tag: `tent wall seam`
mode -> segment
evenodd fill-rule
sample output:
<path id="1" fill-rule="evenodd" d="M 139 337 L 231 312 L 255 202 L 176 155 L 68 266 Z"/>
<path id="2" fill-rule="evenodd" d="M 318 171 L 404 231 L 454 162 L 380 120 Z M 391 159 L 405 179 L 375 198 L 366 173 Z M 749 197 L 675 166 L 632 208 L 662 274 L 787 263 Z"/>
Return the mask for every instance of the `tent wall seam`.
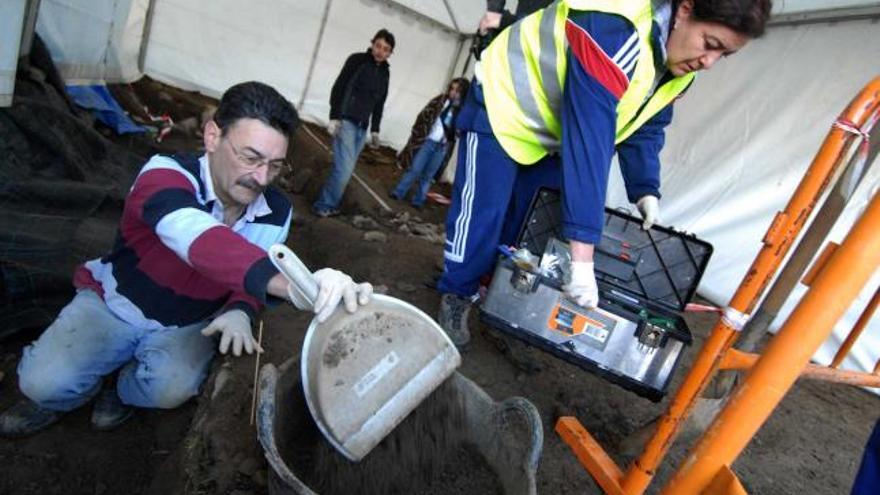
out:
<path id="1" fill-rule="evenodd" d="M 137 70 L 141 75 L 145 74 L 145 61 L 147 49 L 152 27 L 155 8 L 156 0 L 148 0 L 141 40 L 138 52 Z"/>
<path id="2" fill-rule="evenodd" d="M 795 26 L 799 25 L 871 19 L 875 20 L 880 19 L 880 2 L 879 4 L 868 6 L 831 9 L 815 11 L 807 11 L 798 13 L 782 14 L 772 16 L 768 23 L 768 27 Z"/>
<path id="3" fill-rule="evenodd" d="M 418 11 L 395 0 L 374 0 L 375 2 L 384 4 L 394 9 L 398 9 L 406 14 L 421 20 L 441 30 L 460 37 L 462 34 L 459 30 L 454 29 L 440 21 Z"/>
<path id="4" fill-rule="evenodd" d="M 461 29 L 448 2 L 448 0 L 443 0 L 444 5 L 447 11 L 451 21 L 456 31 L 461 32 Z"/>
<path id="5" fill-rule="evenodd" d="M 326 2 L 314 48 L 310 62 L 301 96 L 297 106 L 297 110 L 301 111 L 304 105 L 305 100 L 309 90 L 318 55 L 322 42 L 325 28 L 327 23 L 332 2 L 332 0 L 327 0 Z"/>

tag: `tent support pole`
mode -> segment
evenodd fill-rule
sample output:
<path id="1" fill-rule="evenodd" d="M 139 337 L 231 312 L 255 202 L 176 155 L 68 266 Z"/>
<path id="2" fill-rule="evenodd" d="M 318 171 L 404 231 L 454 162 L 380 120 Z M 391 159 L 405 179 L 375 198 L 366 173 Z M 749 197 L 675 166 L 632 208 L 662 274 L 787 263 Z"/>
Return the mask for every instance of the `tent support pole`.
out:
<path id="1" fill-rule="evenodd" d="M 452 23 L 456 31 L 461 32 L 461 30 L 459 26 L 452 10 L 449 4 L 448 0 L 443 0 L 444 5 L 448 13 Z"/>
<path id="2" fill-rule="evenodd" d="M 25 57 L 29 55 L 33 41 L 38 13 L 40 5 L 40 0 L 27 0 L 26 3 L 24 21 L 21 40 L 19 47 L 19 58 Z"/>
<path id="3" fill-rule="evenodd" d="M 458 41 L 458 46 L 454 56 L 452 59 L 447 75 L 446 80 L 443 84 L 444 89 L 450 80 L 451 81 L 455 75 L 457 66 L 463 50 L 465 43 L 467 39 L 464 35 L 460 35 Z"/>
<path id="4" fill-rule="evenodd" d="M 788 26 L 792 26 L 821 23 L 827 23 L 870 19 L 875 20 L 880 18 L 880 6 L 874 5 L 866 5 L 868 6 L 849 7 L 801 12 L 797 13 L 780 14 L 772 16 L 767 23 L 768 27 Z"/>
<path id="5" fill-rule="evenodd" d="M 152 23 L 154 15 L 156 0 L 148 0 L 148 4 L 145 16 L 143 31 L 138 53 L 138 57 L 137 68 L 140 74 L 144 74 L 146 53 L 151 31 Z"/>
<path id="6" fill-rule="evenodd" d="M 379 3 L 383 3 L 392 8 L 400 10 L 407 15 L 414 17 L 438 29 L 458 35 L 460 35 L 459 31 L 450 27 L 443 23 L 429 16 L 411 8 L 395 0 L 373 0 Z M 453 24 L 455 21 L 453 18 Z"/>
<path id="7" fill-rule="evenodd" d="M 315 45 L 310 62 L 301 96 L 297 106 L 298 111 L 302 111 L 312 78 L 315 65 L 322 41 L 325 28 L 327 23 L 332 2 L 332 0 L 327 0 L 322 16 L 321 23 Z"/>

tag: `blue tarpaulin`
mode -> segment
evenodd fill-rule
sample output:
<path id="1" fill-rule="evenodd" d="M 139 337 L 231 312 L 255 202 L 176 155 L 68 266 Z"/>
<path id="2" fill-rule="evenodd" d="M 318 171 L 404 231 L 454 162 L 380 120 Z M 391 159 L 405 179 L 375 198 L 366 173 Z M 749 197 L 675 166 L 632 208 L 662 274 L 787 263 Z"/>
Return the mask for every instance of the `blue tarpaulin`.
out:
<path id="1" fill-rule="evenodd" d="M 146 129 L 134 123 L 128 116 L 104 85 L 86 85 L 78 86 L 68 85 L 65 90 L 77 105 L 89 110 L 100 121 L 112 129 L 118 134 L 146 132 Z"/>

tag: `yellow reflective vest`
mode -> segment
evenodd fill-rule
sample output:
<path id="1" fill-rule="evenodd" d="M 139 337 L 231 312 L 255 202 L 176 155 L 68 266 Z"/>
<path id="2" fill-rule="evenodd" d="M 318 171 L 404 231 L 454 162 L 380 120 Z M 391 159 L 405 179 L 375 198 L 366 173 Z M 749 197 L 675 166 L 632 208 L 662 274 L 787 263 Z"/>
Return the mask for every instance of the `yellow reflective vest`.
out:
<path id="1" fill-rule="evenodd" d="M 549 153 L 559 150 L 561 135 L 561 113 L 562 95 L 567 67 L 567 41 L 565 28 L 569 10 L 594 11 L 619 15 L 629 20 L 636 29 L 639 47 L 639 58 L 628 86 L 617 104 L 615 144 L 622 142 L 688 87 L 694 77 L 692 73 L 670 80 L 651 93 L 656 74 L 651 39 L 653 12 L 651 0 L 558 0 L 552 4 L 521 19 L 500 33 L 483 53 L 481 59 L 481 78 L 485 101 L 493 133 L 507 153 L 519 164 L 533 164 Z"/>

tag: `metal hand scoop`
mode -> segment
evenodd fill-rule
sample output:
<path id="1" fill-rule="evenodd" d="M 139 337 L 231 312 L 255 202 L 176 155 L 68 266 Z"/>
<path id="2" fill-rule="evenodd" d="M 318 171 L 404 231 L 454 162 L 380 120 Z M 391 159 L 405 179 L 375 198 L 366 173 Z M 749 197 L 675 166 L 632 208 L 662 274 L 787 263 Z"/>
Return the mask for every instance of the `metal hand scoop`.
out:
<path id="1" fill-rule="evenodd" d="M 301 375 L 306 401 L 316 424 L 327 440 L 350 461 L 359 461 L 365 456 L 460 365 L 461 357 L 451 340 L 437 323 L 418 308 L 392 297 L 376 294 L 369 303 L 352 314 L 339 307 L 323 324 L 313 319 L 307 331 L 302 349 Z M 293 295 L 299 307 L 310 307 L 317 297 L 318 287 L 308 268 L 285 245 L 275 244 L 268 250 L 272 262 L 294 287 Z"/>

